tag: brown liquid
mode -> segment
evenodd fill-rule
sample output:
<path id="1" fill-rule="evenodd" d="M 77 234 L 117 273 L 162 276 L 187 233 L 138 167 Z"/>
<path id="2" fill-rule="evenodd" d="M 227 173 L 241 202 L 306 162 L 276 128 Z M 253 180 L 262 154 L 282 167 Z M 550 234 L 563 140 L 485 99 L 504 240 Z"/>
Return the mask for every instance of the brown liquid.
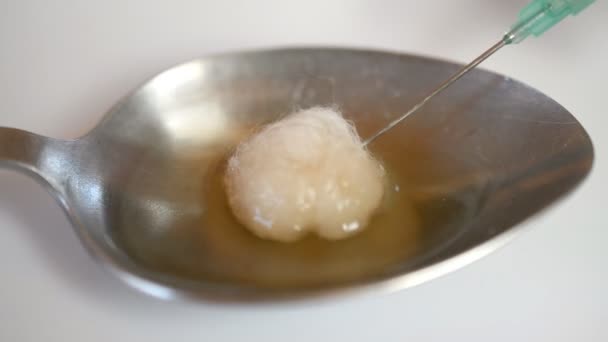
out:
<path id="1" fill-rule="evenodd" d="M 174 161 L 175 167 L 152 171 L 163 173 L 163 184 L 151 184 L 147 187 L 138 183 L 138 173 L 151 172 L 144 161 L 133 172 L 127 186 L 119 191 L 118 221 L 113 223 L 116 242 L 140 263 L 154 270 L 193 280 L 227 284 L 235 283 L 276 289 L 317 287 L 385 276 L 410 268 L 415 268 L 418 260 L 441 248 L 440 242 L 457 235 L 461 222 L 470 215 L 477 203 L 470 195 L 477 192 L 477 188 L 467 189 L 468 182 L 454 176 L 466 169 L 466 165 L 460 165 L 451 159 L 431 158 L 429 137 L 421 130 L 407 139 L 381 138 L 370 147 L 373 154 L 382 161 L 388 173 L 383 204 L 366 229 L 351 238 L 338 241 L 327 241 L 312 235 L 294 243 L 283 243 L 260 239 L 238 223 L 228 206 L 222 180 L 225 161 L 230 152 L 223 147 L 196 158 L 185 154 Z M 204 175 L 195 182 L 183 180 L 194 175 Z M 196 188 L 183 188 L 196 183 Z"/>

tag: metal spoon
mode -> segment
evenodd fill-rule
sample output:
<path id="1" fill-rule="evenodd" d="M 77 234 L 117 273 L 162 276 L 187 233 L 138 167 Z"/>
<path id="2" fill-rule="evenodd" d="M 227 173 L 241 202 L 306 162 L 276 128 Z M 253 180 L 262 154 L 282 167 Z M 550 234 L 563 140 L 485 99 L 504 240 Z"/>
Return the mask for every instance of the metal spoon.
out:
<path id="1" fill-rule="evenodd" d="M 121 279 L 141 291 L 161 298 L 198 297 L 217 299 L 280 299 L 332 293 L 364 288 L 401 289 L 431 279 L 470 262 L 501 246 L 514 235 L 516 225 L 572 190 L 589 173 L 594 155 L 589 137 L 572 115 L 550 98 L 518 82 L 487 71 L 474 70 L 420 111 L 370 147 L 396 174 L 394 197 L 400 201 L 402 224 L 390 226 L 388 234 L 370 232 L 343 242 L 324 242 L 312 238 L 292 246 L 258 239 L 234 223 L 221 199 L 222 191 L 214 179 L 221 175 L 222 160 L 250 129 L 298 108 L 319 105 L 337 105 L 357 127 L 361 136 L 368 136 L 415 103 L 423 92 L 458 69 L 458 65 L 428 58 L 384 52 L 342 49 L 310 48 L 239 53 L 210 57 L 177 66 L 156 76 L 115 105 L 91 133 L 72 141 L 47 138 L 12 128 L 0 128 L 0 165 L 31 175 L 50 190 L 65 211 L 81 240 L 94 257 Z"/>

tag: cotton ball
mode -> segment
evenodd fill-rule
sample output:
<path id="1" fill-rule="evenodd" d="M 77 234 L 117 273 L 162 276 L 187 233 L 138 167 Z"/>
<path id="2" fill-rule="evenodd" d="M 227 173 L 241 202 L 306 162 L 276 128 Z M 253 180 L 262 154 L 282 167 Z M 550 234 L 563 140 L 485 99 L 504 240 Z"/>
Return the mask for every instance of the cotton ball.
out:
<path id="1" fill-rule="evenodd" d="M 233 156 L 229 159 L 225 177 L 225 183 L 230 206 L 237 219 L 260 238 L 283 241 L 295 241 L 310 231 L 324 238 L 332 240 L 342 239 L 362 230 L 368 223 L 381 201 L 384 189 L 383 184 L 384 170 L 364 147 L 353 126 L 346 121 L 339 112 L 329 108 L 317 107 L 299 111 L 265 127 L 259 132 L 238 146 Z"/>

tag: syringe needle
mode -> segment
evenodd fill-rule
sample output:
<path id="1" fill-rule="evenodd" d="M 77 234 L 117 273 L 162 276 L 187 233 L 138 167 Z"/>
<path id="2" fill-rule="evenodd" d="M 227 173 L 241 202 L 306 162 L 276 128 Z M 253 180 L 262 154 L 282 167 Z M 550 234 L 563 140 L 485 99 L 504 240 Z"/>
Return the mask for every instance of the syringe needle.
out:
<path id="1" fill-rule="evenodd" d="M 493 54 L 506 44 L 503 38 L 501 40 L 467 65 L 462 68 L 455 74 L 441 84 L 408 111 L 407 112 L 391 122 L 386 126 L 364 141 L 363 145 L 366 146 L 377 138 L 397 125 L 406 118 L 420 109 L 432 98 L 440 93 L 452 84 Z"/>
<path id="2" fill-rule="evenodd" d="M 400 123 L 406 118 L 420 109 L 431 99 L 440 93 L 501 48 L 506 45 L 511 44 L 516 44 L 522 41 L 530 35 L 539 36 L 569 15 L 576 15 L 596 0 L 534 0 L 521 11 L 518 20 L 504 36 L 501 40 L 441 84 L 404 114 L 391 122 L 386 126 L 364 141 L 363 146 L 367 145 Z"/>

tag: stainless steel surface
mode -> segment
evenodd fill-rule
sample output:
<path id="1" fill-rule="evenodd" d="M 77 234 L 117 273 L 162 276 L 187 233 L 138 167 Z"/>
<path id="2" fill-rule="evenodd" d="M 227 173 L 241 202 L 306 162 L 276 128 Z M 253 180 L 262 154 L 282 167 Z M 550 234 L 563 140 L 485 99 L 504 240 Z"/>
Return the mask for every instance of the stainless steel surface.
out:
<path id="1" fill-rule="evenodd" d="M 32 175 L 51 190 L 93 256 L 131 286 L 158 297 L 173 298 L 177 296 L 236 299 L 267 299 L 304 296 L 367 287 L 400 289 L 431 279 L 487 254 L 513 237 L 516 225 L 570 191 L 589 173 L 594 155 L 589 137 L 574 117 L 554 101 L 531 88 L 503 76 L 481 70 L 470 71 L 457 86 L 444 91 L 405 124 L 398 126 L 370 147 L 388 163 L 407 159 L 406 167 L 398 171 L 408 177 L 413 188 L 412 208 L 417 212 L 424 237 L 418 250 L 392 267 L 346 281 L 330 279 L 321 285 L 278 288 L 231 279 L 206 278 L 204 273 L 177 272 L 143 261 L 117 237 L 130 233 L 147 240 L 171 231 L 194 231 L 208 228 L 199 225 L 211 204 L 202 194 L 205 175 L 221 172 L 209 166 L 227 153 L 250 128 L 274 119 L 296 108 L 317 105 L 337 105 L 358 126 L 361 136 L 369 136 L 418 100 L 421 92 L 458 70 L 458 65 L 420 57 L 372 51 L 336 49 L 291 49 L 231 54 L 185 63 L 157 76 L 117 104 L 91 133 L 73 141 L 52 140 L 10 128 L 0 128 L 0 164 Z M 166 249 L 166 253 L 183 253 L 184 241 Z M 448 206 L 454 206 L 455 217 L 437 216 Z M 217 248 L 201 240 L 195 248 Z M 229 264 L 231 260 L 217 260 Z"/>
<path id="2" fill-rule="evenodd" d="M 432 91 L 404 114 L 391 122 L 385 127 L 380 130 L 364 141 L 364 145 L 367 145 L 372 142 L 383 134 L 384 134 L 421 108 L 431 99 L 440 93 L 477 66 L 501 48 L 506 45 L 506 39 L 502 39 L 480 55 L 449 78 Z"/>

